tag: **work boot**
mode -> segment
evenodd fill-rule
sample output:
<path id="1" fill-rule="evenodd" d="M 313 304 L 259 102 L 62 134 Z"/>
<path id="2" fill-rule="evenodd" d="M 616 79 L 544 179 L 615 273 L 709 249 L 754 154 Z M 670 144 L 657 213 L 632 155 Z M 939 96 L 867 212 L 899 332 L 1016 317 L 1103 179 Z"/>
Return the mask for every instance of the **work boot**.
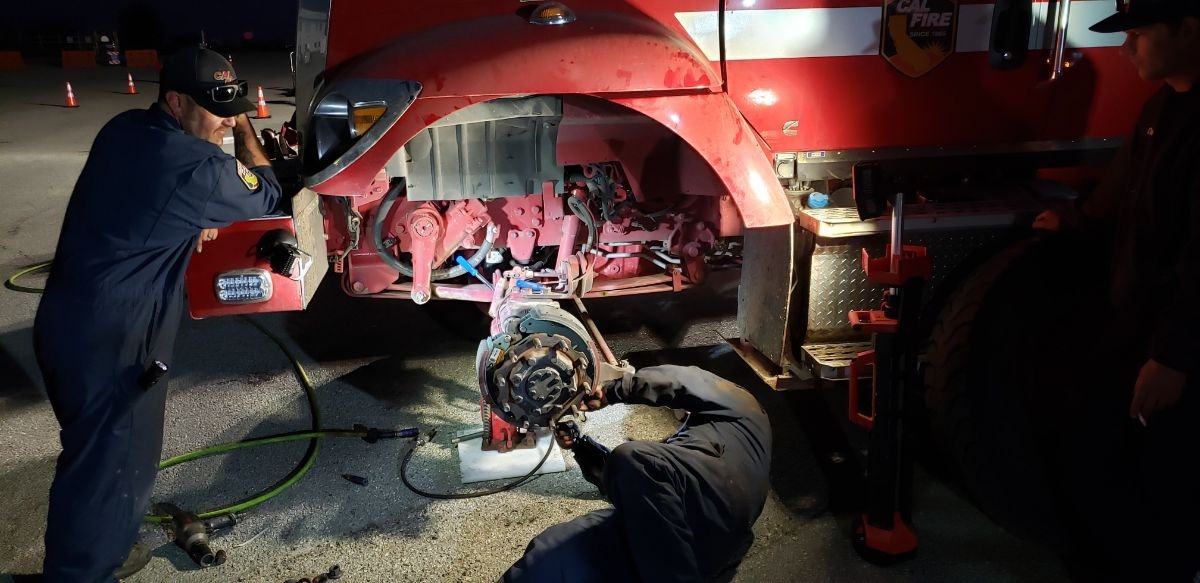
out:
<path id="1" fill-rule="evenodd" d="M 129 577 L 139 571 L 147 565 L 152 557 L 151 550 L 139 543 L 134 543 L 122 565 L 115 570 L 113 575 L 119 580 Z M 43 579 L 41 574 L 23 575 L 12 575 L 0 574 L 0 583 L 40 583 Z"/>
<path id="2" fill-rule="evenodd" d="M 114 571 L 114 577 L 120 580 L 131 576 L 145 567 L 149 562 L 151 558 L 151 550 L 140 543 L 134 543 L 122 565 Z"/>

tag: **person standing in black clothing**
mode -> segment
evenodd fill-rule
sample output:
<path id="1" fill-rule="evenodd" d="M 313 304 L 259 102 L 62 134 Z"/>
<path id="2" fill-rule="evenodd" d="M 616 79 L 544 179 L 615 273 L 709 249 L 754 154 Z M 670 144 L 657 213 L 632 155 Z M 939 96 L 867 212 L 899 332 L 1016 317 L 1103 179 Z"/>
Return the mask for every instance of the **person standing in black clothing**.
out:
<path id="1" fill-rule="evenodd" d="M 1126 32 L 1122 50 L 1146 81 L 1164 81 L 1164 85 L 1144 106 L 1140 118 L 1100 187 L 1071 214 L 1043 213 L 1034 226 L 1056 230 L 1062 225 L 1106 235 L 1112 242 L 1109 312 L 1083 395 L 1083 404 L 1066 440 L 1066 483 L 1083 531 L 1091 533 L 1096 556 L 1116 563 L 1110 571 L 1099 567 L 1097 577 L 1126 580 L 1190 582 L 1200 574 L 1200 304 L 1200 2 L 1193 0 L 1117 0 L 1117 13 L 1090 27 L 1095 32 Z"/>
<path id="2" fill-rule="evenodd" d="M 119 113 L 99 131 L 69 201 L 49 278 L 34 324 L 35 351 L 59 426 L 62 447 L 50 493 L 43 580 L 57 582 L 111 581 L 143 566 L 149 557 L 145 549 L 130 552 L 148 504 L 160 458 L 167 384 L 164 377 L 184 310 L 184 274 L 192 252 L 216 236 L 216 228 L 273 211 L 281 196 L 280 187 L 245 113 L 254 109 L 228 60 L 206 49 L 187 49 L 168 58 L 161 69 L 159 101 L 146 109 Z M 221 151 L 224 134 L 232 129 L 236 158 Z"/>
<path id="3" fill-rule="evenodd" d="M 573 441 L 560 436 L 560 444 L 573 450 L 585 478 L 597 485 L 614 506 L 586 514 L 571 521 L 548 528 L 529 543 L 525 553 L 503 576 L 502 581 L 730 581 L 753 540 L 752 526 L 761 513 L 769 488 L 771 433 L 768 417 L 753 396 L 737 385 L 698 368 L 666 365 L 646 368 L 606 385 L 603 397 L 607 403 L 643 404 L 685 410 L 689 415 L 676 433 L 663 442 L 631 441 L 610 451 L 585 436 Z"/>

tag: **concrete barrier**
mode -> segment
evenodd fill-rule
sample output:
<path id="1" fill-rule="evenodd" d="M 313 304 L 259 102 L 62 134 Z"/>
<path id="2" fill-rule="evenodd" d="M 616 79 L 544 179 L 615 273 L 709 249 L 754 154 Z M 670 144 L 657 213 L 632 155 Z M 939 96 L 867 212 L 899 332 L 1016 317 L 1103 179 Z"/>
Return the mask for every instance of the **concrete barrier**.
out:
<path id="1" fill-rule="evenodd" d="M 62 68 L 92 68 L 97 66 L 95 52 L 91 50 L 62 50 Z"/>
<path id="2" fill-rule="evenodd" d="M 125 50 L 125 57 L 126 66 L 132 68 L 158 68 L 159 65 L 157 51 L 152 49 L 145 50 Z"/>
<path id="3" fill-rule="evenodd" d="M 0 70 L 5 70 L 20 69 L 24 67 L 22 55 L 19 51 L 0 51 Z"/>

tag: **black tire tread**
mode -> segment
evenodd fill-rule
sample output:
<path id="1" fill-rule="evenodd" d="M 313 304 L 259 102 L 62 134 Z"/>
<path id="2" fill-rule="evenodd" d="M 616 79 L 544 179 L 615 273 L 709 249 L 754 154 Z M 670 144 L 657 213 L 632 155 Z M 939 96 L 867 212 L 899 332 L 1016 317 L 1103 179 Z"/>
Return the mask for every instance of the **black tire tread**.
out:
<path id="1" fill-rule="evenodd" d="M 1005 475 L 1003 467 L 997 467 L 995 454 L 1016 451 L 1031 451 L 1030 460 L 1031 472 L 1041 465 L 1034 443 L 1012 436 L 985 435 L 978 406 L 973 408 L 971 379 L 972 351 L 982 340 L 974 337 L 977 320 L 988 308 L 998 281 L 1037 245 L 1039 239 L 1031 238 L 1019 241 L 982 262 L 972 275 L 967 278 L 945 306 L 932 329 L 923 358 L 924 399 L 933 448 L 942 456 L 949 458 L 955 474 L 975 504 L 996 523 L 1017 536 L 1054 541 L 1057 537 L 1057 523 L 1047 518 L 1050 501 L 1022 486 L 1014 486 L 1026 477 Z"/>

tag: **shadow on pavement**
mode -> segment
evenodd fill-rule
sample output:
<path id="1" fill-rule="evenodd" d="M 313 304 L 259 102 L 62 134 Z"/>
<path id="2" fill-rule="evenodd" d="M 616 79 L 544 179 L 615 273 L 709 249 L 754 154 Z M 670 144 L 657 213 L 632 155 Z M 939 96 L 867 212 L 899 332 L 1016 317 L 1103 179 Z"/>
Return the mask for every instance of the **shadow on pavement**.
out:
<path id="1" fill-rule="evenodd" d="M 457 337 L 436 320 L 432 319 L 424 308 L 406 300 L 363 298 L 349 297 L 340 287 L 336 276 L 330 274 L 321 285 L 308 309 L 302 312 L 292 312 L 285 315 L 285 329 L 293 341 L 311 357 L 320 362 L 364 358 L 394 357 L 403 358 L 475 353 L 479 338 L 472 340 Z"/>
<path id="2" fill-rule="evenodd" d="M 36 371 L 36 365 L 33 361 L 32 348 L 32 328 L 24 328 L 5 333 L 0 339 L 0 379 L 4 379 L 0 386 L 0 409 L 11 410 L 33 406 L 46 402 L 47 398 L 41 384 L 40 379 L 36 379 L 31 376 L 30 369 Z M 28 347 L 28 351 L 22 350 L 15 354 L 10 352 L 5 346 L 19 346 Z"/>

